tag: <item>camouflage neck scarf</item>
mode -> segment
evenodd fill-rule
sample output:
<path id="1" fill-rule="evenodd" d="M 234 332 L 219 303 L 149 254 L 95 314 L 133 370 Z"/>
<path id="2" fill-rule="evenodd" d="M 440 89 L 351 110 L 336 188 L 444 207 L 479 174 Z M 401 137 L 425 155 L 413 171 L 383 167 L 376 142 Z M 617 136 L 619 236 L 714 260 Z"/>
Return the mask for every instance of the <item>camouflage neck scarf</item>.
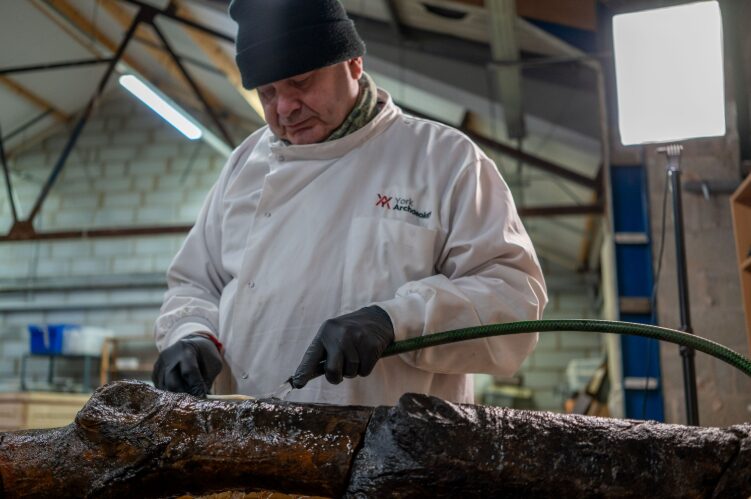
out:
<path id="1" fill-rule="evenodd" d="M 352 110 L 342 123 L 324 142 L 332 141 L 339 139 L 356 131 L 363 127 L 375 117 L 380 109 L 377 99 L 377 88 L 375 83 L 367 73 L 363 72 L 361 79 L 359 80 L 360 90 L 359 96 Z"/>
<path id="2" fill-rule="evenodd" d="M 367 73 L 363 72 L 363 74 L 359 81 L 360 92 L 356 102 L 352 110 L 339 127 L 333 131 L 329 137 L 321 142 L 326 142 L 336 140 L 344 137 L 358 130 L 366 125 L 376 116 L 383 106 L 383 102 L 378 102 L 377 87 L 374 81 Z M 282 139 L 281 142 L 286 146 L 292 145 L 289 141 Z"/>

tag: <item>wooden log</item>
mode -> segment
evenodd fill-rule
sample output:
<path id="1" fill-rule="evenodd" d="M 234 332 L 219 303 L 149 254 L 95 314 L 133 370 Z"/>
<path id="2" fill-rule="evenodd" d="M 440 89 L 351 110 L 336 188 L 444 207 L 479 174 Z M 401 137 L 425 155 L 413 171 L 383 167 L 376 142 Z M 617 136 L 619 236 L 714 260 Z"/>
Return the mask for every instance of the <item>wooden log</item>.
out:
<path id="1" fill-rule="evenodd" d="M 267 490 L 334 497 L 604 497 L 699 497 L 748 498 L 751 494 L 751 424 L 723 428 L 705 428 L 454 404 L 424 395 L 406 394 L 395 407 L 364 408 L 285 403 L 277 401 L 204 401 L 188 396 L 159 391 L 139 382 L 118 382 L 99 389 L 70 426 L 53 430 L 0 433 L 0 497 L 161 497 L 232 490 Z"/>
<path id="2" fill-rule="evenodd" d="M 751 423 L 723 429 L 681 426 L 658 423 L 453 404 L 428 396 L 406 395 L 395 408 L 379 407 L 374 412 L 361 450 L 356 457 L 347 493 L 347 497 L 441 497 L 446 496 L 479 497 L 554 497 L 559 499 L 587 497 L 746 498 L 751 495 Z"/>
<path id="3" fill-rule="evenodd" d="M 76 417 L 75 423 L 61 429 L 0 433 L 0 497 L 167 497 L 189 492 L 194 494 L 232 490 L 279 490 L 291 493 L 340 496 L 346 488 L 348 473 L 372 411 L 370 408 L 325 406 L 263 401 L 232 402 L 204 401 L 187 395 L 164 392 L 139 382 L 117 382 L 99 389 Z"/>

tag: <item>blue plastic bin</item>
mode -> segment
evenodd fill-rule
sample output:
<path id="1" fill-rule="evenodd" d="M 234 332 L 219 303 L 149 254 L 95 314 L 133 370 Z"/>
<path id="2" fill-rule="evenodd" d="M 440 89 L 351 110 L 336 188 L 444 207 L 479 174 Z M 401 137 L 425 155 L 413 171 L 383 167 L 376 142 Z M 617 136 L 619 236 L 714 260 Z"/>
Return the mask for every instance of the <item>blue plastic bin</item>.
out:
<path id="1" fill-rule="evenodd" d="M 31 353 L 39 355 L 62 354 L 63 337 L 65 330 L 73 328 L 77 329 L 81 326 L 69 324 L 53 324 L 41 325 L 29 324 L 28 328 L 30 335 L 30 347 Z"/>

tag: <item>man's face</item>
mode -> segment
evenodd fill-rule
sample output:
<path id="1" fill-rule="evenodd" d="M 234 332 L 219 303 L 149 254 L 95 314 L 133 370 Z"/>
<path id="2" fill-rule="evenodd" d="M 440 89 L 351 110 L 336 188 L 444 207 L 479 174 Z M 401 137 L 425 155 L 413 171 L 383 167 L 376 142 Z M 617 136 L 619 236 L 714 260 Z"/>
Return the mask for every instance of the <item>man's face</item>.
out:
<path id="1" fill-rule="evenodd" d="M 263 107 L 266 120 L 276 136 L 295 145 L 310 144 L 321 142 L 340 126 L 355 104 L 359 91 L 358 81 L 362 74 L 362 58 L 356 58 L 351 60 L 305 73 L 286 79 L 262 86 L 257 89 Z"/>

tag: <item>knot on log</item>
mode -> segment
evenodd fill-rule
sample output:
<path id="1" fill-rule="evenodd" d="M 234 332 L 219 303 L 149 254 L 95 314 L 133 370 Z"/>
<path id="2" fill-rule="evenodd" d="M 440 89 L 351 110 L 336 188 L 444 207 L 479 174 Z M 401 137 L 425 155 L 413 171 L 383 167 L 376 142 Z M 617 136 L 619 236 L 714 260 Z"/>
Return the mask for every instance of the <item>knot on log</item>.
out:
<path id="1" fill-rule="evenodd" d="M 75 424 L 92 439 L 120 438 L 131 429 L 143 424 L 150 418 L 164 418 L 169 414 L 169 410 L 164 409 L 174 406 L 178 399 L 185 396 L 157 390 L 144 383 L 133 381 L 121 381 L 105 385 L 96 390 L 91 398 L 77 415 L 75 419 Z"/>

